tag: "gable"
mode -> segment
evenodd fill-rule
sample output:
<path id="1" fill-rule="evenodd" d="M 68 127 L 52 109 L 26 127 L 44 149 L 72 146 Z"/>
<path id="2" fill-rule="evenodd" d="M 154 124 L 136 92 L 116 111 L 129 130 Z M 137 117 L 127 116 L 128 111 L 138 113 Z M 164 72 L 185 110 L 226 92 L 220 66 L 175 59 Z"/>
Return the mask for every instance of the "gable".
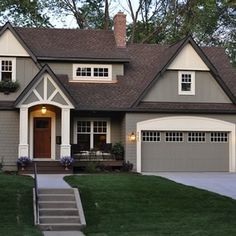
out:
<path id="1" fill-rule="evenodd" d="M 30 56 L 24 48 L 20 43 L 9 29 L 7 29 L 0 37 L 0 55 L 3 56 L 21 56 L 28 57 Z"/>
<path id="2" fill-rule="evenodd" d="M 18 104 L 17 107 L 24 106 L 28 107 L 39 104 L 49 104 L 54 105 L 60 107 L 68 107 L 73 108 L 73 105 L 61 89 L 49 74 L 45 72 L 41 76 L 37 81 L 25 95 Z"/>
<path id="3" fill-rule="evenodd" d="M 189 42 L 188 44 L 186 44 L 176 57 L 169 66 L 168 69 L 171 70 L 194 70 L 209 71 L 209 69 L 207 65 L 206 65 L 198 54 Z"/>
<path id="4" fill-rule="evenodd" d="M 232 103 L 231 101 L 223 89 L 219 85 L 215 79 L 210 72 L 206 71 L 195 71 L 195 95 L 179 95 L 178 88 L 178 71 L 173 71 L 169 70 L 164 73 L 153 85 L 144 97 L 142 101 L 149 102 L 175 102 L 208 103 Z"/>

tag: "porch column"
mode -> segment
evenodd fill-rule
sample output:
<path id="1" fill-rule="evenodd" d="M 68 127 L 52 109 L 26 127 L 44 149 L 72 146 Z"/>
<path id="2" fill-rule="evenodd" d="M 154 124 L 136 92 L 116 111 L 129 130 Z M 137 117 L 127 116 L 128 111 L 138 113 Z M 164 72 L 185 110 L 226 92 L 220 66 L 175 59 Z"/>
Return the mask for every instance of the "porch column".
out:
<path id="1" fill-rule="evenodd" d="M 19 142 L 18 153 L 18 157 L 25 156 L 29 157 L 29 152 L 28 135 L 28 108 L 20 108 L 20 119 L 19 136 Z"/>
<path id="2" fill-rule="evenodd" d="M 66 156 L 70 156 L 71 154 L 70 136 L 70 109 L 68 108 L 62 108 L 61 117 L 61 140 L 60 153 L 60 157 Z"/>

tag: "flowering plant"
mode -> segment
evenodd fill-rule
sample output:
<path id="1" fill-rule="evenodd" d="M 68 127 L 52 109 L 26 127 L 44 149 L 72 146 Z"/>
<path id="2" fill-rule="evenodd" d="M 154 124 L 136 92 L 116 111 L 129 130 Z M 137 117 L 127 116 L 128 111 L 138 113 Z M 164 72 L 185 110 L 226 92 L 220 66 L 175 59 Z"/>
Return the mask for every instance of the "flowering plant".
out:
<path id="1" fill-rule="evenodd" d="M 74 159 L 73 158 L 69 156 L 64 156 L 66 157 L 62 157 L 60 160 L 60 163 L 64 166 L 66 167 L 71 165 L 73 163 Z"/>
<path id="2" fill-rule="evenodd" d="M 23 169 L 23 167 L 27 166 L 30 162 L 31 164 L 31 160 L 30 157 L 24 156 L 22 156 L 18 158 L 17 163 L 18 165 L 22 167 L 22 171 Z"/>

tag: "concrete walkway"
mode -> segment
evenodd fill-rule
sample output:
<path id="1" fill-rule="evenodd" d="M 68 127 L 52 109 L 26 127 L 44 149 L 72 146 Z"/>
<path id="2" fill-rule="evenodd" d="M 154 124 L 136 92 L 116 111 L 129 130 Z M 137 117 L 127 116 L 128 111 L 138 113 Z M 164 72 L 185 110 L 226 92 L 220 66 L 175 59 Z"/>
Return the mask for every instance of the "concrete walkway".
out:
<path id="1" fill-rule="evenodd" d="M 37 175 L 38 179 L 38 188 L 71 188 L 71 186 L 64 181 L 63 177 L 68 175 L 62 174 L 39 174 Z M 46 236 L 86 236 L 80 231 L 43 231 L 43 235 Z"/>
<path id="2" fill-rule="evenodd" d="M 44 236 L 86 236 L 80 231 L 44 231 L 43 234 L 44 232 Z"/>
<path id="3" fill-rule="evenodd" d="M 67 175 L 61 174 L 39 174 L 37 175 L 38 179 L 38 188 L 71 188 L 71 186 L 64 181 L 63 177 Z"/>
<path id="4" fill-rule="evenodd" d="M 185 185 L 191 186 L 202 189 L 217 193 L 221 195 L 227 196 L 231 198 L 236 199 L 236 173 L 218 172 L 153 172 L 149 173 L 145 172 L 144 175 L 151 175 L 160 176 Z"/>

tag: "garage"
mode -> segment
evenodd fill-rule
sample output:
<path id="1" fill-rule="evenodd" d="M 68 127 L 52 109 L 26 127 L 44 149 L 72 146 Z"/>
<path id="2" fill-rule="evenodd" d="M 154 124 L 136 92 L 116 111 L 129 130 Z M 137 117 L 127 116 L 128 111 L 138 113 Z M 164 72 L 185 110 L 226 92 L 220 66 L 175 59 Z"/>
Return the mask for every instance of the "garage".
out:
<path id="1" fill-rule="evenodd" d="M 144 121 L 137 123 L 137 131 L 140 138 L 137 140 L 137 172 L 173 171 L 214 171 L 235 172 L 235 124 L 220 120 L 203 117 L 185 116 L 172 116 Z"/>
<path id="2" fill-rule="evenodd" d="M 164 132 L 156 131 L 142 131 L 141 137 L 142 141 L 141 148 L 142 164 L 142 171 L 146 172 L 153 171 L 229 171 L 229 144 L 228 140 L 229 134 L 226 132 L 217 132 L 191 131 L 187 132 L 177 131 L 168 131 Z"/>

